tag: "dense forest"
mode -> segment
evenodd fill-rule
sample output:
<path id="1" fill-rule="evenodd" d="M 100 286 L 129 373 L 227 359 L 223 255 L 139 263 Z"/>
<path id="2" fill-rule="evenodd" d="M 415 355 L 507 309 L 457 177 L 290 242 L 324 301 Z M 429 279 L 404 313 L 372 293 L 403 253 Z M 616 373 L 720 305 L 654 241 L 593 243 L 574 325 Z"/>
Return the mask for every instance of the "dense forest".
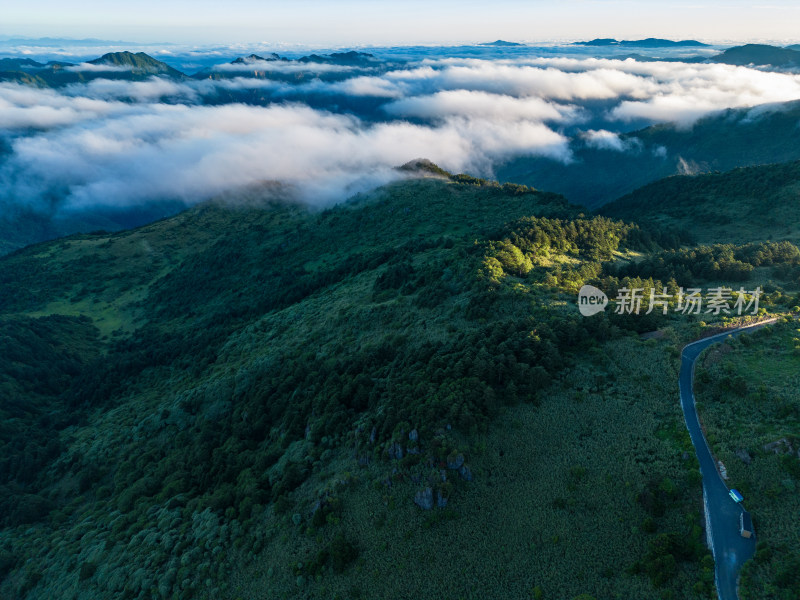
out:
<path id="1" fill-rule="evenodd" d="M 783 312 L 796 304 L 800 250 L 790 242 L 690 246 L 678 230 L 590 215 L 558 196 L 520 186 L 446 174 L 433 165 L 420 165 L 426 177 L 398 182 L 325 211 L 266 201 L 235 208 L 213 202 L 133 231 L 73 236 L 25 248 L 0 260 L 0 390 L 4 399 L 0 443 L 0 594 L 16 597 L 88 597 L 95 594 L 134 598 L 238 597 L 248 588 L 237 579 L 255 568 L 276 597 L 355 597 L 392 592 L 347 584 L 368 577 L 383 542 L 374 537 L 381 527 L 410 537 L 417 526 L 374 511 L 411 511 L 431 536 L 443 536 L 505 470 L 493 466 L 487 449 L 497 443 L 496 424 L 512 415 L 544 422 L 554 397 L 566 397 L 582 428 L 570 453 L 596 443 L 620 424 L 593 431 L 595 403 L 630 402 L 657 360 L 666 379 L 677 355 L 674 345 L 701 330 L 703 323 L 670 315 L 618 315 L 610 310 L 587 320 L 574 309 L 575 292 L 591 281 L 612 296 L 622 286 L 657 287 L 724 281 L 754 283 L 753 275 L 772 269 L 764 307 Z M 669 380 L 652 384 L 665 405 L 641 406 L 663 417 L 654 433 L 633 430 L 614 435 L 636 448 L 619 464 L 627 491 L 614 495 L 615 482 L 590 458 L 564 467 L 565 488 L 535 510 L 570 514 L 587 529 L 596 510 L 575 517 L 588 481 L 609 495 L 618 519 L 635 522 L 630 549 L 625 530 L 610 534 L 625 571 L 582 569 L 580 578 L 526 585 L 532 597 L 570 597 L 597 590 L 646 598 L 707 598 L 711 592 L 709 556 L 701 540 L 698 471 L 682 454 L 690 449 Z M 503 597 L 503 590 L 469 589 L 445 579 L 468 597 Z M 637 375 L 625 372 L 623 351 L 648 362 Z M 536 547 L 558 546 L 559 534 L 544 530 Z M 637 334 L 670 331 L 658 348 Z M 362 510 L 369 510 L 369 532 L 353 525 Z M 532 579 L 548 577 L 542 567 L 530 566 Z"/>

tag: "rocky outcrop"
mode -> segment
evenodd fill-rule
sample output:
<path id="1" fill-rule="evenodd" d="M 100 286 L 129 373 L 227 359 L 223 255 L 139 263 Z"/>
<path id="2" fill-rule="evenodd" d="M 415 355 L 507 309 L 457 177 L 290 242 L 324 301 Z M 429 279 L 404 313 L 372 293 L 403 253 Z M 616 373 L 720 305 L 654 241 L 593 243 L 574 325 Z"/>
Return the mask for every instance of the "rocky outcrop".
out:
<path id="1" fill-rule="evenodd" d="M 735 455 L 743 462 L 748 465 L 752 463 L 752 457 L 749 452 L 745 449 L 737 449 Z"/>
<path id="2" fill-rule="evenodd" d="M 395 460 L 399 460 L 403 458 L 404 453 L 403 448 L 399 443 L 395 442 L 396 443 L 391 444 L 387 452 L 390 459 Z"/>
<path id="3" fill-rule="evenodd" d="M 772 452 L 776 454 L 782 454 L 793 453 L 793 448 L 791 442 L 785 437 L 770 443 L 764 445 L 763 448 L 765 452 Z"/>
<path id="4" fill-rule="evenodd" d="M 461 468 L 465 460 L 463 454 L 452 454 L 448 457 L 447 462 L 447 468 L 453 470 L 457 470 Z"/>
<path id="5" fill-rule="evenodd" d="M 415 495 L 414 499 L 414 503 L 422 509 L 425 510 L 432 510 L 434 503 L 434 496 L 432 488 L 427 487 L 422 490 L 418 491 Z"/>

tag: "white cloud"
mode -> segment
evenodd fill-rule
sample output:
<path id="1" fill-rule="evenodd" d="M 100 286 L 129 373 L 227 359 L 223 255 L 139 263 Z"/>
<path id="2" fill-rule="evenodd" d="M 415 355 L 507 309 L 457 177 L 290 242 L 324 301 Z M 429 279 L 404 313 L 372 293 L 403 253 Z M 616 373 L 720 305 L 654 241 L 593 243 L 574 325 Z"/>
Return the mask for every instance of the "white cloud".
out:
<path id="1" fill-rule="evenodd" d="M 392 102 L 384 107 L 387 112 L 394 115 L 418 117 L 430 119 L 442 119 L 452 116 L 459 116 L 497 120 L 501 121 L 516 120 L 554 121 L 576 120 L 579 111 L 576 107 L 556 104 L 536 97 L 524 98 L 516 98 L 509 96 L 478 91 L 462 90 L 436 92 L 431 95 L 405 98 Z"/>
<path id="2" fill-rule="evenodd" d="M 247 60 L 241 63 L 225 63 L 214 66 L 212 70 L 220 72 L 258 72 L 295 73 L 301 72 L 316 73 L 344 73 L 359 70 L 358 68 L 350 65 L 341 65 L 326 63 L 304 62 L 280 60 L 271 61 L 265 60 Z"/>
<path id="3" fill-rule="evenodd" d="M 351 78 L 340 82 L 331 83 L 321 87 L 327 87 L 330 91 L 347 95 L 358 96 L 367 96 L 389 98 L 397 98 L 402 96 L 403 92 L 396 84 L 383 78 L 377 77 L 360 76 Z"/>
<path id="4" fill-rule="evenodd" d="M 450 170 L 487 172 L 495 160 L 511 153 L 527 152 L 566 158 L 566 138 L 537 123 L 496 124 L 485 120 L 452 119 L 435 128 L 394 121 L 367 126 L 357 118 L 320 112 L 303 106 L 254 107 L 235 104 L 216 107 L 152 104 L 145 111 L 76 124 L 53 131 L 14 140 L 14 154 L 2 173 L 6 182 L 23 191 L 30 198 L 53 188 L 68 188 L 67 206 L 74 209 L 101 204 L 130 205 L 153 200 L 178 199 L 194 203 L 235 187 L 274 179 L 293 186 L 311 203 L 321 204 L 341 200 L 366 185 L 399 176 L 391 168 L 419 156 L 426 156 Z"/>
<path id="5" fill-rule="evenodd" d="M 471 59 L 448 59 L 428 62 L 416 68 L 389 73 L 385 76 L 407 95 L 434 94 L 443 90 L 460 90 L 481 91 L 520 98 L 536 97 L 551 101 L 578 103 L 597 100 L 616 101 L 618 105 L 609 113 L 612 118 L 621 120 L 646 119 L 656 122 L 673 121 L 689 124 L 703 115 L 725 108 L 755 106 L 760 104 L 800 99 L 800 74 L 779 73 L 713 63 L 697 64 L 674 62 L 638 62 L 633 60 L 546 58 L 494 61 Z"/>
<path id="6" fill-rule="evenodd" d="M 119 73 L 124 72 L 129 72 L 132 70 L 132 66 L 128 65 L 112 65 L 85 63 L 79 63 L 81 64 L 70 65 L 64 68 L 65 70 L 73 72 L 115 72 Z"/>
<path id="7" fill-rule="evenodd" d="M 193 101 L 197 99 L 197 94 L 194 87 L 161 77 L 155 76 L 142 81 L 134 81 L 103 79 L 96 79 L 84 84 L 70 86 L 66 92 L 91 98 L 110 99 L 124 98 L 144 102 L 155 100 L 165 97 L 187 101 Z"/>
<path id="8" fill-rule="evenodd" d="M 629 148 L 629 144 L 622 140 L 617 133 L 606 130 L 588 130 L 581 135 L 588 147 L 605 150 L 610 150 L 620 152 L 624 152 Z"/>
<path id="9" fill-rule="evenodd" d="M 342 200 L 354 192 L 398 176 L 393 167 L 424 156 L 450 170 L 490 176 L 494 163 L 518 155 L 541 155 L 570 162 L 569 141 L 561 130 L 591 120 L 594 128 L 581 134 L 587 146 L 615 151 L 635 151 L 636 142 L 618 137 L 614 121 L 677 121 L 687 126 L 703 115 L 726 108 L 800 99 L 800 76 L 721 65 L 586 59 L 535 58 L 497 61 L 469 59 L 426 61 L 375 76 L 358 75 L 334 83 L 316 79 L 297 85 L 261 78 L 239 77 L 176 82 L 160 76 L 134 82 L 101 78 L 57 91 L 0 83 L 0 131 L 12 148 L 0 172 L 6 196 L 31 203 L 56 189 L 72 208 L 103 204 L 132 205 L 153 200 L 174 199 L 196 202 L 238 186 L 277 180 L 296 188 L 307 201 L 319 204 Z M 278 99 L 330 93 L 331 111 L 338 110 L 336 95 L 354 96 L 352 106 L 366 105 L 372 112 L 362 118 L 318 110 L 296 104 L 202 106 L 204 97 L 251 90 L 264 92 L 240 96 Z M 404 119 L 421 118 L 428 124 L 413 124 Z"/>
<path id="10" fill-rule="evenodd" d="M 83 121 L 125 113 L 135 110 L 132 106 L 119 102 L 112 102 L 83 96 L 72 97 L 49 90 L 42 90 L 22 85 L 5 83 L 0 85 L 0 129 L 45 129 L 73 124 Z"/>
<path id="11" fill-rule="evenodd" d="M 418 93 L 432 93 L 443 90 L 463 90 L 480 91 L 517 97 L 538 97 L 552 100 L 567 101 L 598 99 L 610 99 L 645 90 L 652 85 L 645 77 L 609 68 L 578 72 L 568 72 L 555 68 L 513 64 L 503 61 L 472 60 L 465 64 L 447 65 L 441 68 L 434 68 L 429 65 L 414 69 L 391 73 L 385 76 L 394 82 Z"/>

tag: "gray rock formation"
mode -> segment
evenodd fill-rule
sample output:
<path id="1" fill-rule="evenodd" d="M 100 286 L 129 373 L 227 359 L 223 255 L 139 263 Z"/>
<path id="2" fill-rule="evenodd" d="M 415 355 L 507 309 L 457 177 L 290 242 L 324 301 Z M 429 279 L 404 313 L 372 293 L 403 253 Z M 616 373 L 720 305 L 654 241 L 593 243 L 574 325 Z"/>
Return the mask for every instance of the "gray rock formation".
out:
<path id="1" fill-rule="evenodd" d="M 752 457 L 749 452 L 745 449 L 739 449 L 735 451 L 735 455 L 745 463 L 749 465 L 752 461 Z"/>
<path id="2" fill-rule="evenodd" d="M 399 443 L 395 442 L 389 447 L 388 452 L 389 458 L 395 460 L 399 460 L 403 458 L 403 448 Z"/>
<path id="3" fill-rule="evenodd" d="M 448 457 L 447 464 L 448 469 L 455 470 L 460 469 L 464 462 L 464 458 L 463 454 L 458 453 L 455 457 Z"/>
<path id="4" fill-rule="evenodd" d="M 414 503 L 424 510 L 432 510 L 434 502 L 434 497 L 432 488 L 427 487 L 422 490 L 418 491 L 415 495 L 414 499 Z"/>

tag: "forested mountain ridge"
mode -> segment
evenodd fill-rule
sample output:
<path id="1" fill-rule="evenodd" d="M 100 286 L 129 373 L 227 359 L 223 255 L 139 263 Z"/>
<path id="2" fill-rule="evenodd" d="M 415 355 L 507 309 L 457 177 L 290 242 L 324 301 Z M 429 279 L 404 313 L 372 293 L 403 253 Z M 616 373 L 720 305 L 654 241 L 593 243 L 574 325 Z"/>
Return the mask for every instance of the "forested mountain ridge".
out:
<path id="1" fill-rule="evenodd" d="M 358 414 L 377 416 L 375 442 L 384 445 L 412 415 L 424 437 L 446 420 L 461 428 L 480 427 L 502 399 L 504 384 L 490 393 L 483 376 L 459 381 L 434 372 L 455 367 L 465 348 L 485 346 L 485 324 L 469 313 L 486 310 L 470 298 L 476 282 L 472 247 L 473 235 L 486 236 L 516 215 L 576 213 L 562 199 L 516 186 L 490 187 L 466 177 L 463 183 L 423 180 L 397 184 L 355 203 L 319 213 L 289 202 L 232 207 L 213 203 L 130 232 L 76 236 L 28 247 L 2 259 L 0 300 L 5 339 L 19 340 L 3 375 L 5 417 L 2 502 L 5 527 L 20 527 L 58 513 L 69 519 L 87 509 L 144 515 L 153 501 L 169 503 L 244 515 L 263 503 L 293 504 L 292 493 L 309 475 L 312 463 L 341 447 Z M 441 399 L 413 406 L 402 401 L 418 384 L 442 379 L 428 391 Z M 37 583 L 24 568 L 4 581 L 13 595 L 23 595 Z M 474 339 L 465 345 L 454 340 L 452 312 L 474 324 L 457 333 Z M 525 335 L 506 317 L 500 330 L 526 347 Z M 454 406 L 449 394 L 465 392 L 475 386 L 472 399 Z M 80 441 L 87 426 L 101 432 L 97 444 Z M 550 341 L 543 341 L 539 357 L 558 361 Z M 512 377 L 527 389 L 529 377 L 516 365 Z M 157 434 L 163 428 L 178 436 L 179 446 Z M 311 462 L 297 448 L 308 443 L 320 450 L 311 452 Z M 129 426 L 138 431 L 135 444 L 123 433 Z M 250 482 L 240 489 L 244 472 L 253 472 Z M 10 555 L 18 557 L 20 538 L 16 538 Z"/>
<path id="2" fill-rule="evenodd" d="M 627 274 L 645 256 L 677 251 L 680 235 L 585 213 L 558 195 L 457 175 L 420 163 L 433 177 L 403 180 L 324 211 L 274 199 L 272 188 L 253 188 L 248 196 L 224 198 L 133 231 L 77 235 L 24 248 L 0 259 L 0 324 L 7 355 L 0 381 L 3 396 L 0 465 L 0 594 L 12 597 L 92 596 L 233 598 L 270 592 L 285 597 L 439 596 L 454 593 L 486 598 L 548 593 L 558 597 L 627 593 L 653 599 L 665 593 L 707 595 L 711 583 L 699 525 L 697 465 L 680 457 L 690 448 L 673 395 L 676 342 L 698 323 L 656 314 L 625 319 L 610 312 L 588 320 L 577 313 L 573 297 L 583 282 L 592 281 L 613 297 L 618 286 L 661 286 L 644 268 Z M 736 254 L 737 265 L 767 248 L 709 250 L 709 269 L 687 275 L 698 281 L 720 276 L 720 252 Z M 504 563 L 523 575 L 496 586 L 489 575 Z M 798 257 L 787 252 L 762 268 L 797 268 Z M 764 306 L 784 307 L 796 298 L 774 289 Z M 473 537 L 478 513 L 494 522 L 493 533 Z M 601 558 L 583 552 L 599 534 L 608 548 Z M 636 332 L 669 329 L 661 342 L 641 342 Z M 487 562 L 485 543 L 504 560 Z M 466 563 L 453 571 L 453 546 Z M 463 570 L 481 570 L 487 577 L 465 578 Z M 642 385 L 652 386 L 652 397 L 641 398 Z M 397 560 L 409 575 L 397 580 Z M 597 514 L 611 514 L 597 530 Z M 442 575 L 428 582 L 420 570 Z M 577 565 L 582 577 L 565 577 Z"/>

